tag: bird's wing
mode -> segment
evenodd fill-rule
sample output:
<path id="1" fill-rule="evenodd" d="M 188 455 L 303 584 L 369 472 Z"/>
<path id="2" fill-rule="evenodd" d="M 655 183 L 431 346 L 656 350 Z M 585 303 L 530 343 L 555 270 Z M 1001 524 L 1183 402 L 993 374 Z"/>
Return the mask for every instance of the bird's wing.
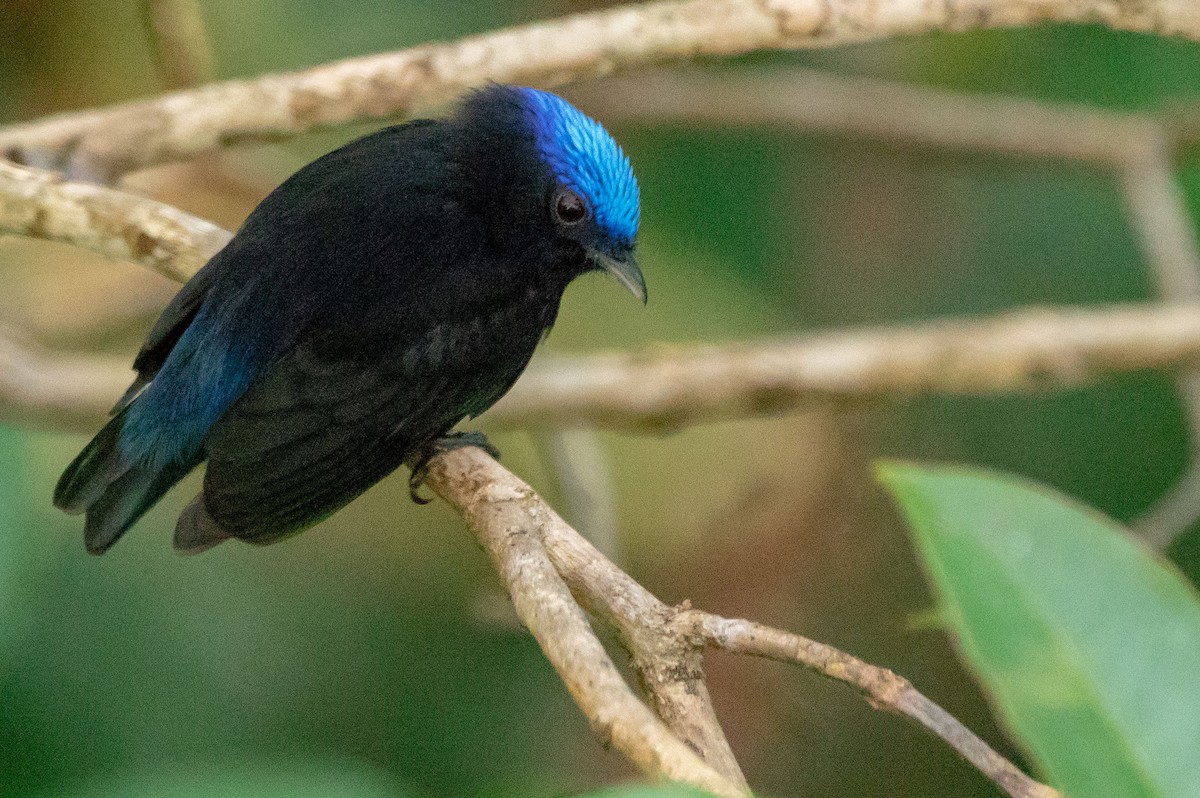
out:
<path id="1" fill-rule="evenodd" d="M 220 253 L 212 259 L 183 286 L 159 317 L 133 362 L 137 377 L 109 414 L 114 416 L 130 404 L 155 377 L 177 343 L 199 312 L 224 259 Z"/>
<path id="2" fill-rule="evenodd" d="M 216 424 L 204 443 L 209 462 L 204 489 L 205 510 L 227 535 L 266 544 L 298 531 L 333 512 L 400 465 L 418 445 L 450 428 L 463 417 L 464 387 L 468 383 L 438 347 L 431 349 L 426 338 L 393 357 L 367 363 L 351 360 L 327 361 L 303 345 L 273 367 Z"/>

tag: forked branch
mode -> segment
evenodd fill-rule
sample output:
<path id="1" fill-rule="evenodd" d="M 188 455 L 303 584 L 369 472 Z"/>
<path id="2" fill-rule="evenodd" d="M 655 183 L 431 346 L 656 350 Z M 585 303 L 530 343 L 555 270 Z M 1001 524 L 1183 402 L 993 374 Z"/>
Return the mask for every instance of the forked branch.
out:
<path id="1" fill-rule="evenodd" d="M 724 795 L 749 795 L 713 713 L 700 661 L 703 645 L 794 663 L 854 687 L 875 707 L 909 717 L 944 741 L 1012 798 L 1055 798 L 1060 793 L 1030 778 L 900 676 L 821 643 L 747 621 L 726 619 L 685 606 L 676 608 L 665 605 L 613 563 L 560 518 L 528 485 L 479 449 L 464 448 L 438 455 L 430 462 L 429 486 L 461 514 L 504 578 L 520 619 L 531 630 L 600 735 L 649 773 L 691 783 Z M 632 695 L 572 599 L 571 594 L 591 613 L 615 626 L 641 675 L 650 700 L 673 734 Z M 708 760 L 699 767 L 695 750 Z"/>

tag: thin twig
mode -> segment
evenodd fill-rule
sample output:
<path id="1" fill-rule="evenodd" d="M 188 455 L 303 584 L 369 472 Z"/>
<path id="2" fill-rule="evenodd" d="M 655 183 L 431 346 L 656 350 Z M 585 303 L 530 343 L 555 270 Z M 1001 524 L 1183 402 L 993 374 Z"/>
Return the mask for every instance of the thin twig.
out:
<path id="1" fill-rule="evenodd" d="M 201 10 L 196 0 L 142 0 L 145 25 L 158 62 L 165 86 L 169 89 L 191 88 L 211 81 L 215 73 L 213 52 L 207 35 Z"/>
<path id="2" fill-rule="evenodd" d="M 1182 189 L 1176 178 L 1170 139 L 1163 128 L 1159 135 L 1147 137 L 1129 152 L 1120 174 L 1131 221 L 1155 280 L 1158 295 L 1167 302 L 1190 302 L 1200 299 L 1200 246 L 1197 241 L 1194 223 Z M 1190 372 L 1177 376 L 1176 385 L 1187 420 L 1190 436 L 1189 463 L 1184 473 L 1164 495 L 1131 526 L 1151 545 L 1163 550 L 1200 518 L 1200 373 Z"/>
<path id="3" fill-rule="evenodd" d="M 1191 528 L 1200 516 L 1200 470 L 1197 466 L 1196 455 L 1193 451 L 1191 461 L 1183 473 L 1143 515 L 1134 520 L 1130 526 L 1150 546 L 1160 551 L 1167 551 L 1181 533 Z"/>
<path id="4" fill-rule="evenodd" d="M 1193 222 L 1183 190 L 1176 180 L 1170 140 L 1163 126 L 1147 126 L 1141 139 L 1131 144 L 1120 161 L 1114 162 L 1118 168 L 1131 225 L 1138 238 L 1160 297 L 1167 302 L 1188 302 L 1200 299 L 1200 251 Z"/>
<path id="5" fill-rule="evenodd" d="M 594 429 L 586 426 L 575 428 L 555 428 L 540 430 L 534 436 L 535 443 L 561 497 L 565 515 L 572 525 L 581 531 L 608 557 L 617 562 L 621 561 L 619 526 L 611 470 L 607 455 Z"/>
<path id="6" fill-rule="evenodd" d="M 864 696 L 872 707 L 908 717 L 945 742 L 1012 798 L 1060 798 L 1060 792 L 1034 780 L 998 753 L 944 709 L 923 695 L 906 679 L 888 669 L 870 664 L 831 646 L 794 634 L 745 620 L 724 618 L 709 613 L 688 609 L 680 613 L 676 621 L 679 626 L 701 636 L 712 646 L 734 653 L 756 656 L 799 665 L 850 686 Z"/>
<path id="7" fill-rule="evenodd" d="M 416 107 L 441 102 L 488 81 L 554 85 L 615 70 L 707 55 L 727 56 L 758 50 L 818 47 L 940 30 L 954 31 L 1039 24 L 1050 21 L 1096 23 L 1115 28 L 1200 39 L 1200 12 L 1190 0 L 1143 0 L 1134 4 L 1105 0 L 878 0 L 868 3 L 857 0 L 659 0 L 496 31 L 443 44 L 429 44 L 394 53 L 347 60 L 304 71 L 222 83 L 104 109 L 71 113 L 0 130 L 0 156 L 25 164 L 60 169 L 75 177 L 108 182 L 127 172 L 171 160 L 186 158 L 239 141 L 294 135 L 317 128 L 406 114 Z"/>
<path id="8" fill-rule="evenodd" d="M 669 608 L 609 560 L 566 523 L 522 481 L 479 449 L 465 448 L 439 455 L 431 462 L 430 486 L 464 516 L 467 522 L 503 572 L 523 620 L 522 604 L 537 604 L 542 585 L 545 557 L 583 607 L 616 627 L 639 668 L 658 713 L 717 770 L 737 766 L 730 753 L 729 763 L 720 765 L 700 742 L 706 733 L 721 734 L 710 705 L 701 663 L 701 648 L 706 642 L 731 651 L 795 662 L 849 684 L 867 696 L 872 706 L 909 717 L 934 733 L 1013 798 L 1057 798 L 1058 792 L 1029 778 L 902 677 L 821 643 L 745 621 L 728 620 L 686 607 Z M 537 559 L 539 566 L 523 576 L 525 559 Z M 607 673 L 607 666 L 586 665 L 582 671 Z"/>

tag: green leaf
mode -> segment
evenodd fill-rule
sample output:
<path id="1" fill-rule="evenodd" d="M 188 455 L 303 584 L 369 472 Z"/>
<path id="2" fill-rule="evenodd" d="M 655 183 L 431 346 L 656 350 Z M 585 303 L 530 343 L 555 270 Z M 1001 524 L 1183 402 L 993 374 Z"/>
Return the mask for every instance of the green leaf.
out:
<path id="1" fill-rule="evenodd" d="M 916 543 L 965 656 L 974 667 L 1004 720 L 1054 784 L 1078 798 L 1195 797 L 1200 789 L 1200 602 L 1188 583 L 1167 562 L 1146 550 L 1115 522 L 1047 488 L 1000 475 L 956 468 L 925 468 L 891 463 L 878 466 L 879 479 L 898 501 L 913 530 Z"/>

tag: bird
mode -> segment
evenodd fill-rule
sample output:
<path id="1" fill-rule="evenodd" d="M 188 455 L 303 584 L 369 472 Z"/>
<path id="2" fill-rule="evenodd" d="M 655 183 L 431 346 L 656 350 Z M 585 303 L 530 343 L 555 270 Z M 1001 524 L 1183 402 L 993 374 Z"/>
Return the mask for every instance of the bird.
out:
<path id="1" fill-rule="evenodd" d="M 105 425 L 63 472 L 52 497 L 56 506 L 71 514 L 83 513 L 86 550 L 103 554 L 178 481 L 207 460 L 202 490 L 181 513 L 174 531 L 174 548 L 194 554 L 230 539 L 265 545 L 293 536 L 327 517 L 406 462 L 414 468 L 410 484 L 415 499 L 428 457 L 442 449 L 486 441 L 452 428 L 491 407 L 514 383 L 555 321 L 564 291 L 574 278 L 591 271 L 607 272 L 645 304 L 647 285 L 634 255 L 640 215 L 640 190 L 628 157 L 603 126 L 552 92 L 492 83 L 471 92 L 445 118 L 413 120 L 366 135 L 311 162 L 283 182 L 250 213 L 234 237 L 186 283 L 158 318 L 132 364 L 137 376 Z"/>

